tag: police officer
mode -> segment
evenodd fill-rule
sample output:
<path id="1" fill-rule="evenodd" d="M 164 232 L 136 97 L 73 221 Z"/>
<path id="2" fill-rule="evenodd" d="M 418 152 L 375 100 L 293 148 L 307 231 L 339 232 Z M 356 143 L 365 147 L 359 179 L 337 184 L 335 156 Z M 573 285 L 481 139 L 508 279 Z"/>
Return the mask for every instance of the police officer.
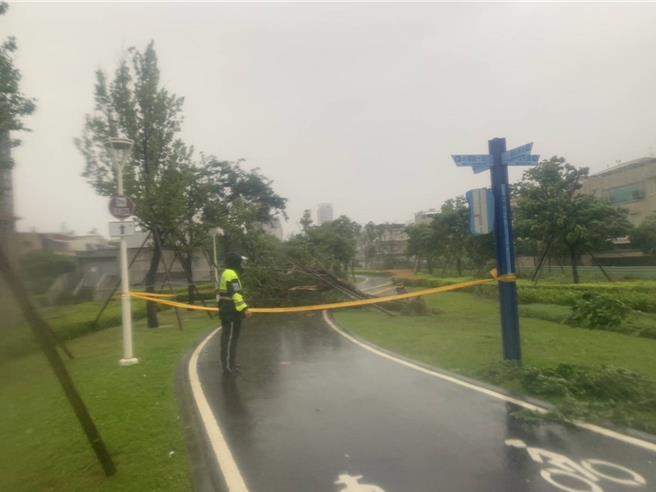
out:
<path id="1" fill-rule="evenodd" d="M 239 275 L 242 271 L 245 258 L 237 254 L 230 254 L 226 259 L 226 267 L 221 276 L 217 296 L 220 317 L 222 325 L 221 346 L 221 363 L 225 375 L 231 375 L 236 373 L 235 363 L 237 342 L 240 334 L 242 319 L 250 316 L 247 305 L 244 300 Z"/>

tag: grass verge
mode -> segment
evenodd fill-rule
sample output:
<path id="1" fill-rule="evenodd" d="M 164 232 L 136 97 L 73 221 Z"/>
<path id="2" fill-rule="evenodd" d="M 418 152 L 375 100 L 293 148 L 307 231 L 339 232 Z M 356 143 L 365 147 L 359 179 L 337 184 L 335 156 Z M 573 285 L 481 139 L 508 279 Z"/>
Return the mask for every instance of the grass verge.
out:
<path id="1" fill-rule="evenodd" d="M 336 320 L 349 331 L 382 347 L 415 360 L 490 382 L 510 390 L 538 396 L 559 405 L 566 412 L 571 400 L 568 396 L 539 393 L 526 383 L 531 377 L 523 380 L 514 373 L 499 374 L 495 369 L 502 358 L 498 306 L 495 301 L 463 293 L 450 293 L 425 299 L 429 306 L 440 313 L 433 316 L 408 316 L 391 318 L 374 311 L 352 310 L 335 313 Z M 524 368 L 543 372 L 556 371 L 561 364 L 593 372 L 608 368 L 617 368 L 634 373 L 650 387 L 656 379 L 656 340 L 603 331 L 579 329 L 541 319 L 522 317 L 521 322 Z M 600 422 L 612 421 L 618 424 L 624 423 L 656 434 L 656 404 L 646 408 L 642 399 L 638 409 L 624 405 L 611 398 L 597 398 L 592 395 L 577 395 L 577 416 Z M 537 378 L 541 374 L 534 372 L 532 377 Z"/>
<path id="2" fill-rule="evenodd" d="M 41 352 L 3 363 L 0 367 L 0 482 L 0 490 L 23 491 L 45 490 L 52 491 L 178 491 L 191 490 L 190 471 L 175 391 L 175 370 L 183 355 L 216 324 L 203 315 L 185 314 L 185 330 L 178 330 L 172 312 L 161 314 L 162 327 L 152 330 L 147 329 L 144 322 L 135 323 L 134 342 L 140 364 L 129 367 L 119 367 L 117 362 L 121 355 L 121 328 L 111 328 L 75 339 L 68 344 L 77 358 L 66 363 L 117 466 L 117 475 L 106 479 L 57 381 Z"/>

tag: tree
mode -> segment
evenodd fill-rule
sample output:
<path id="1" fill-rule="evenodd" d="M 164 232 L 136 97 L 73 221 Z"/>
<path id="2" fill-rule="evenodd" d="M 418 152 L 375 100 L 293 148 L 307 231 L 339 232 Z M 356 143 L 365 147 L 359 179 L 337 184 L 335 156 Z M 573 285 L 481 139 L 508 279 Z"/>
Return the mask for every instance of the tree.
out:
<path id="1" fill-rule="evenodd" d="M 311 216 L 311 212 L 309 209 L 305 209 L 299 223 L 300 223 L 301 229 L 303 233 L 303 234 L 307 235 L 309 230 L 312 225 L 313 222 Z"/>
<path id="2" fill-rule="evenodd" d="M 479 235 L 470 235 L 465 242 L 465 247 L 466 253 L 476 273 L 481 275 L 484 271 L 485 267 L 489 265 L 491 261 L 495 260 L 496 256 L 496 248 L 494 234 L 490 233 L 489 234 Z"/>
<path id="3" fill-rule="evenodd" d="M 222 252 L 239 250 L 253 260 L 263 253 L 262 240 L 262 225 L 269 223 L 279 214 L 285 215 L 286 200 L 274 192 L 271 180 L 260 174 L 258 168 L 248 171 L 241 168 L 241 162 L 220 161 L 214 157 L 206 157 L 202 155 L 200 164 L 182 167 L 179 173 L 179 179 L 182 184 L 182 203 L 180 207 L 179 221 L 170 236 L 169 243 L 178 253 L 189 284 L 189 298 L 193 302 L 193 276 L 192 261 L 194 252 L 206 246 L 212 228 L 220 227 L 225 231 L 220 243 Z"/>
<path id="4" fill-rule="evenodd" d="M 469 229 L 469 213 L 466 200 L 462 195 L 455 198 L 447 200 L 441 207 L 441 212 L 434 217 L 432 224 L 436 241 L 436 245 L 440 245 L 446 258 L 446 266 L 450 263 L 454 263 L 459 277 L 462 276 L 463 266 L 463 262 L 466 252 L 465 246 L 470 236 Z"/>
<path id="5" fill-rule="evenodd" d="M 365 268 L 369 267 L 371 260 L 378 254 L 378 246 L 381 239 L 381 231 L 374 223 L 370 221 L 363 228 L 360 235 L 360 240 L 364 255 Z"/>
<path id="6" fill-rule="evenodd" d="M 588 175 L 588 168 L 577 168 L 566 162 L 564 158 L 556 156 L 542 162 L 536 167 L 525 172 L 522 180 L 515 188 L 514 193 L 517 200 L 515 219 L 517 236 L 542 242 L 545 246 L 566 251 L 570 259 L 574 284 L 580 282 L 577 266 L 581 256 L 611 247 L 610 239 L 626 235 L 630 229 L 626 211 L 615 207 L 590 195 L 579 193 L 582 179 Z"/>
<path id="7" fill-rule="evenodd" d="M 653 213 L 645 219 L 641 224 L 631 231 L 629 236 L 632 245 L 640 249 L 646 254 L 652 255 L 656 253 L 656 213 Z"/>
<path id="8" fill-rule="evenodd" d="M 128 58 L 121 61 L 110 84 L 102 70 L 96 72 L 95 101 L 95 113 L 87 116 L 82 138 L 76 140 L 76 145 L 83 155 L 86 163 L 83 175 L 99 194 L 109 196 L 116 193 L 115 170 L 105 148 L 105 142 L 109 137 L 124 136 L 135 141 L 130 162 L 125 165 L 124 178 L 126 194 L 135 200 L 137 207 L 137 217 L 141 225 L 151 233 L 153 238 L 153 252 L 145 281 L 147 292 L 154 292 L 155 279 L 161 258 L 163 244 L 175 230 L 183 200 L 184 181 L 179 180 L 181 169 L 190 165 L 193 148 L 189 148 L 178 136 L 181 128 L 183 99 L 169 92 L 160 84 L 160 73 L 154 44 L 151 40 L 143 53 L 131 47 L 128 52 Z M 148 303 L 148 327 L 158 327 L 156 305 Z"/>
<path id="9" fill-rule="evenodd" d="M 307 223 L 303 234 L 296 235 L 288 241 L 287 250 L 290 256 L 297 261 L 304 263 L 326 268 L 337 276 L 342 276 L 347 274 L 353 263 L 357 250 L 357 241 L 360 230 L 360 225 L 343 215 L 336 219 L 318 226 L 312 226 Z"/>
<path id="10" fill-rule="evenodd" d="M 24 95 L 20 89 L 21 74 L 14 64 L 14 56 L 17 49 L 15 37 L 8 37 L 0 46 L 0 168 L 12 168 L 14 164 L 10 152 L 11 148 L 20 144 L 20 140 L 10 138 L 10 131 L 28 130 L 23 124 L 23 117 L 32 114 L 36 108 L 35 100 Z M 6 14 L 9 4 L 0 1 L 0 15 Z"/>
<path id="11" fill-rule="evenodd" d="M 406 252 L 407 256 L 415 256 L 415 272 L 421 271 L 421 263 L 425 260 L 429 275 L 433 273 L 433 261 L 438 249 L 437 239 L 435 233 L 435 229 L 429 224 L 414 224 L 407 227 L 406 230 L 408 237 Z"/>

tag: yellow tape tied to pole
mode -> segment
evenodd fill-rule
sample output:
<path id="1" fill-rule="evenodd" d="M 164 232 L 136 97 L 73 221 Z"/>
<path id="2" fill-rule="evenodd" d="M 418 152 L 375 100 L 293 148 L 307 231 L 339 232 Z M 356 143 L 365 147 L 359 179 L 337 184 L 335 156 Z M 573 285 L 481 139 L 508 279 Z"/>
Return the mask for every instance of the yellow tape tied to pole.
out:
<path id="1" fill-rule="evenodd" d="M 495 270 L 491 270 L 492 279 L 476 280 L 422 290 L 409 293 L 359 300 L 317 305 L 271 308 L 250 308 L 249 311 L 254 314 L 286 314 L 351 308 L 417 298 L 442 293 L 450 292 L 492 283 L 496 281 L 503 282 L 516 282 L 516 276 L 512 274 L 498 276 Z M 160 298 L 167 295 L 156 295 L 140 292 L 130 292 L 131 297 L 137 299 L 182 309 L 210 312 L 218 312 L 218 308 L 198 306 Z"/>

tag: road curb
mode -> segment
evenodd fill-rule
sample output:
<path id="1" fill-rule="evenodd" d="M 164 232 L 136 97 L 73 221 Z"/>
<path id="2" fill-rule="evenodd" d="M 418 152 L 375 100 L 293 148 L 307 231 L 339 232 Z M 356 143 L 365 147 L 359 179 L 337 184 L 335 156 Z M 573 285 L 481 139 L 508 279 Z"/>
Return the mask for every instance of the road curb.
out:
<path id="1" fill-rule="evenodd" d="M 192 470 L 192 483 L 194 492 L 228 492 L 226 483 L 213 455 L 210 441 L 199 413 L 189 382 L 189 363 L 193 353 L 197 348 L 210 334 L 203 336 L 183 358 L 176 369 L 176 392 L 189 458 L 190 466 Z"/>

